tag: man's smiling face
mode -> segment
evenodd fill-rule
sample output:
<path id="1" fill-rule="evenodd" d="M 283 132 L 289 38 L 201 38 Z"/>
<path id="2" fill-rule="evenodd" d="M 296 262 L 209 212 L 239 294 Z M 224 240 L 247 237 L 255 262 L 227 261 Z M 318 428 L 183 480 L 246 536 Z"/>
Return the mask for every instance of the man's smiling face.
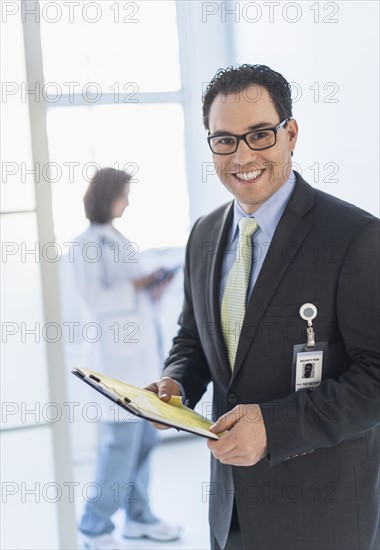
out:
<path id="1" fill-rule="evenodd" d="M 286 182 L 291 170 L 291 153 L 294 149 L 297 140 L 298 128 L 295 119 L 290 119 L 286 126 L 278 130 L 276 144 L 271 148 L 259 151 L 251 150 L 245 142 L 241 140 L 235 153 L 227 155 L 218 155 L 213 152 L 213 159 L 218 176 L 225 187 L 232 193 L 246 213 L 251 213 L 256 210 Z M 272 128 L 278 125 L 280 121 L 278 114 L 267 90 L 262 87 L 252 86 L 239 93 L 233 93 L 225 95 L 217 95 L 211 105 L 209 117 L 209 126 L 210 134 L 221 133 L 240 135 L 258 128 Z"/>

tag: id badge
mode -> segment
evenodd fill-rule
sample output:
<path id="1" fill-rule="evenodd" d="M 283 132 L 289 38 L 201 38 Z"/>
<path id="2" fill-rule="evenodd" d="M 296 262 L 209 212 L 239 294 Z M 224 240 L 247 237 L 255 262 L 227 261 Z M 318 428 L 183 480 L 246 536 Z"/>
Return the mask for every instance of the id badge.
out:
<path id="1" fill-rule="evenodd" d="M 317 315 L 317 309 L 313 304 L 307 303 L 300 307 L 300 314 L 301 318 L 307 321 L 306 338 L 306 343 L 295 345 L 293 349 L 292 376 L 292 388 L 296 391 L 303 389 L 312 389 L 316 387 L 321 383 L 323 376 L 323 365 L 324 353 L 327 347 L 327 342 L 322 342 L 316 343 L 315 338 L 315 334 L 313 328 L 312 321 Z"/>
<path id="2" fill-rule="evenodd" d="M 292 387 L 295 392 L 301 389 L 312 389 L 318 386 L 321 382 L 323 378 L 323 365 L 324 353 L 327 346 L 326 342 L 317 343 L 313 348 L 307 348 L 306 344 L 295 345 L 293 349 Z"/>

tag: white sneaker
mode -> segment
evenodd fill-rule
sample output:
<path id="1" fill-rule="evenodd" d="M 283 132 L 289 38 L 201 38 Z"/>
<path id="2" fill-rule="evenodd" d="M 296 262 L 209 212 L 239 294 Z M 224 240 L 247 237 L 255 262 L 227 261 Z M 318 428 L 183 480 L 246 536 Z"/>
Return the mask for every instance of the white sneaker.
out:
<path id="1" fill-rule="evenodd" d="M 128 538 L 149 538 L 158 541 L 173 541 L 179 538 L 182 533 L 182 528 L 177 525 L 172 525 L 162 521 L 155 522 L 150 524 L 137 522 L 128 520 L 126 523 L 123 533 L 123 537 Z"/>
<path id="2" fill-rule="evenodd" d="M 104 534 L 96 536 L 91 536 L 80 533 L 83 541 L 83 547 L 87 550 L 122 550 L 123 547 L 112 534 Z"/>

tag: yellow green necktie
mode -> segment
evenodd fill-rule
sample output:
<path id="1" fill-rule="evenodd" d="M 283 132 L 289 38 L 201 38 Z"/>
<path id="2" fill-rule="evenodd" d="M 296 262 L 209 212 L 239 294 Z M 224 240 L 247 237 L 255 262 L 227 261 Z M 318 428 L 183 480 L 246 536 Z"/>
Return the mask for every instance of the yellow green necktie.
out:
<path id="1" fill-rule="evenodd" d="M 231 369 L 233 369 L 237 348 L 246 307 L 247 290 L 249 285 L 252 260 L 252 236 L 257 230 L 259 226 L 256 220 L 250 217 L 243 217 L 239 222 L 239 235 L 238 248 L 235 261 L 229 272 L 222 300 L 221 313 L 222 328 L 228 353 Z"/>

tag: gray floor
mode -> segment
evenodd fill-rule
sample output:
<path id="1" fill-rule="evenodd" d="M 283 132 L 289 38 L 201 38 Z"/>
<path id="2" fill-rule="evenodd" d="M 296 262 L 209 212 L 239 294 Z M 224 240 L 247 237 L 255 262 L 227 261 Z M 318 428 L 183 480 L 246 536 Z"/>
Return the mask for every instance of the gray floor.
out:
<path id="1" fill-rule="evenodd" d="M 155 450 L 152 459 L 151 484 L 151 501 L 154 512 L 166 521 L 183 526 L 183 536 L 179 541 L 162 543 L 151 541 L 147 539 L 135 540 L 123 540 L 123 548 L 130 550 L 148 550 L 152 549 L 171 550 L 181 549 L 196 550 L 209 550 L 207 487 L 209 476 L 209 452 L 204 438 L 193 436 L 182 436 L 163 441 Z M 92 482 L 93 468 L 94 464 L 88 462 L 75 465 L 75 479 L 81 483 Z M 117 513 L 114 518 L 116 526 L 116 533 L 120 533 L 122 526 L 122 515 Z M 84 503 L 78 500 L 76 508 L 79 517 Z"/>

